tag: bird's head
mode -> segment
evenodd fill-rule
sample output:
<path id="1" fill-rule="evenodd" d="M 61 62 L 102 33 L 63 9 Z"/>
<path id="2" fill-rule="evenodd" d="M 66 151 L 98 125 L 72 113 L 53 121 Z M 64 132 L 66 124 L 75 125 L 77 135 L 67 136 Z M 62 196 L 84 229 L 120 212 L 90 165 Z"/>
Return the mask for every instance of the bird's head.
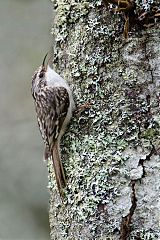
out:
<path id="1" fill-rule="evenodd" d="M 49 66 L 49 60 L 52 58 L 49 58 L 49 59 L 46 64 L 46 59 L 48 55 L 48 52 L 45 56 L 41 65 L 35 72 L 32 78 L 32 87 L 35 88 L 40 87 L 45 84 L 46 78 L 46 74 L 50 67 Z"/>
<path id="2" fill-rule="evenodd" d="M 48 62 L 46 66 L 45 65 L 46 58 L 48 54 L 48 52 L 45 56 L 41 65 L 35 73 L 34 78 L 35 76 L 35 80 L 42 79 L 45 77 L 45 74 L 47 70 L 47 68 Z"/>
<path id="3" fill-rule="evenodd" d="M 46 85 L 46 74 L 49 66 L 49 62 L 50 58 L 47 62 L 47 65 L 46 63 L 46 59 L 48 54 L 48 52 L 45 56 L 41 65 L 35 72 L 32 78 L 32 93 L 39 91 L 40 88 Z"/>

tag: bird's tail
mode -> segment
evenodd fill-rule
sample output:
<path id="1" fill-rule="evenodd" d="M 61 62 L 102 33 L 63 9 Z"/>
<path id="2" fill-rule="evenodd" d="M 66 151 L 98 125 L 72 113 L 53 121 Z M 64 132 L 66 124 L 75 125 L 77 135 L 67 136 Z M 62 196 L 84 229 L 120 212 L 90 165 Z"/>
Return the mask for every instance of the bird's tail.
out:
<path id="1" fill-rule="evenodd" d="M 55 173 L 55 176 L 57 184 L 58 189 L 61 196 L 62 198 L 63 196 L 63 189 L 66 185 L 66 180 L 64 171 L 63 166 L 61 160 L 60 152 L 59 147 L 59 145 L 57 141 L 54 145 L 52 155 L 53 164 Z"/>

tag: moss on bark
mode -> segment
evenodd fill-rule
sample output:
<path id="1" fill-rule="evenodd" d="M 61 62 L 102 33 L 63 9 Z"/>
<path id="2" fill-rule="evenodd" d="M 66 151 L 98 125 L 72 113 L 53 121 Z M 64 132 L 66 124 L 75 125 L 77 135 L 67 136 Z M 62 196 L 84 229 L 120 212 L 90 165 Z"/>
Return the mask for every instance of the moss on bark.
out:
<path id="1" fill-rule="evenodd" d="M 160 238 L 159 221 L 160 221 L 158 211 L 160 203 L 158 199 L 160 184 L 159 146 L 160 142 L 159 133 L 160 129 L 159 104 L 160 99 L 159 92 L 160 88 L 159 79 L 160 62 L 159 37 L 159 27 L 158 22 L 151 28 L 144 30 L 138 26 L 133 27 L 128 39 L 123 39 L 123 32 L 124 20 L 122 15 L 112 14 L 102 1 L 66 1 L 55 0 L 54 4 L 56 15 L 54 21 L 53 32 L 55 41 L 53 61 L 55 70 L 66 79 L 72 87 L 75 100 L 78 106 L 88 102 L 92 105 L 78 116 L 73 118 L 68 131 L 63 138 L 62 149 L 62 155 L 68 181 L 63 204 L 56 191 L 52 164 L 48 162 L 49 176 L 49 187 L 51 192 L 50 213 L 51 239 L 75 240 L 100 239 L 127 239 L 128 236 L 132 239 L 146 239 L 146 235 L 152 239 Z M 137 4 L 137 10 L 142 6 L 140 0 Z M 153 2 L 158 5 L 158 0 Z"/>

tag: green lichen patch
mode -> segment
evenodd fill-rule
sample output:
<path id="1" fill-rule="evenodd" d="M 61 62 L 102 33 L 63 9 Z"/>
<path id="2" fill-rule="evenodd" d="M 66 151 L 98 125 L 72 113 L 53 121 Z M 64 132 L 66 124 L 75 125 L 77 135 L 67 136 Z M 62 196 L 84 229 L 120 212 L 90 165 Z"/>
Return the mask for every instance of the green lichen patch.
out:
<path id="1" fill-rule="evenodd" d="M 53 61 L 55 70 L 68 81 L 73 90 L 73 94 L 77 107 L 86 103 L 90 103 L 90 107 L 85 109 L 78 116 L 74 115 L 67 132 L 63 138 L 61 146 L 62 158 L 67 178 L 67 186 L 64 191 L 65 195 L 63 203 L 56 192 L 52 163 L 48 162 L 49 176 L 49 188 L 51 192 L 51 202 L 50 217 L 51 231 L 56 239 L 74 239 L 78 240 L 97 239 L 112 239 L 113 235 L 117 239 L 119 235 L 121 219 L 123 215 L 127 215 L 131 205 L 130 170 L 134 179 L 137 172 L 137 165 L 142 156 L 146 157 L 152 147 L 151 143 L 158 147 L 159 131 L 159 124 L 157 98 L 157 89 L 154 93 L 151 86 L 152 82 L 149 59 L 147 52 L 147 36 L 140 39 L 136 38 L 125 41 L 122 38 L 123 26 L 121 16 L 107 11 L 102 1 L 55 1 L 56 13 L 55 21 L 53 30 L 55 38 L 54 55 Z M 142 173 L 137 176 L 143 176 L 143 166 L 139 166 Z M 133 150 L 128 155 L 129 148 Z M 158 50 L 154 49 L 154 56 Z M 156 64 L 153 69 L 158 69 Z M 131 168 L 128 164 L 133 163 Z"/>

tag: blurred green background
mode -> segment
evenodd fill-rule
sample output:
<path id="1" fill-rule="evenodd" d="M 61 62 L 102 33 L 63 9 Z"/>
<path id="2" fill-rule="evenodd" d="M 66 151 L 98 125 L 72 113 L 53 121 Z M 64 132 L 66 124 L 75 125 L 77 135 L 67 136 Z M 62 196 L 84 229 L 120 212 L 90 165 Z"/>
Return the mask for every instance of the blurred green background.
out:
<path id="1" fill-rule="evenodd" d="M 49 239 L 49 223 L 48 219 L 49 199 L 49 194 L 47 188 L 47 173 L 46 164 L 42 161 L 43 151 L 43 146 L 37 125 L 33 102 L 31 96 L 31 78 L 36 68 L 40 65 L 45 54 L 52 46 L 50 33 L 52 17 L 52 3 L 48 0 L 0 0 L 0 98 L 0 240 L 5 239 L 25 239 L 29 240 L 42 239 L 46 240 Z"/>

